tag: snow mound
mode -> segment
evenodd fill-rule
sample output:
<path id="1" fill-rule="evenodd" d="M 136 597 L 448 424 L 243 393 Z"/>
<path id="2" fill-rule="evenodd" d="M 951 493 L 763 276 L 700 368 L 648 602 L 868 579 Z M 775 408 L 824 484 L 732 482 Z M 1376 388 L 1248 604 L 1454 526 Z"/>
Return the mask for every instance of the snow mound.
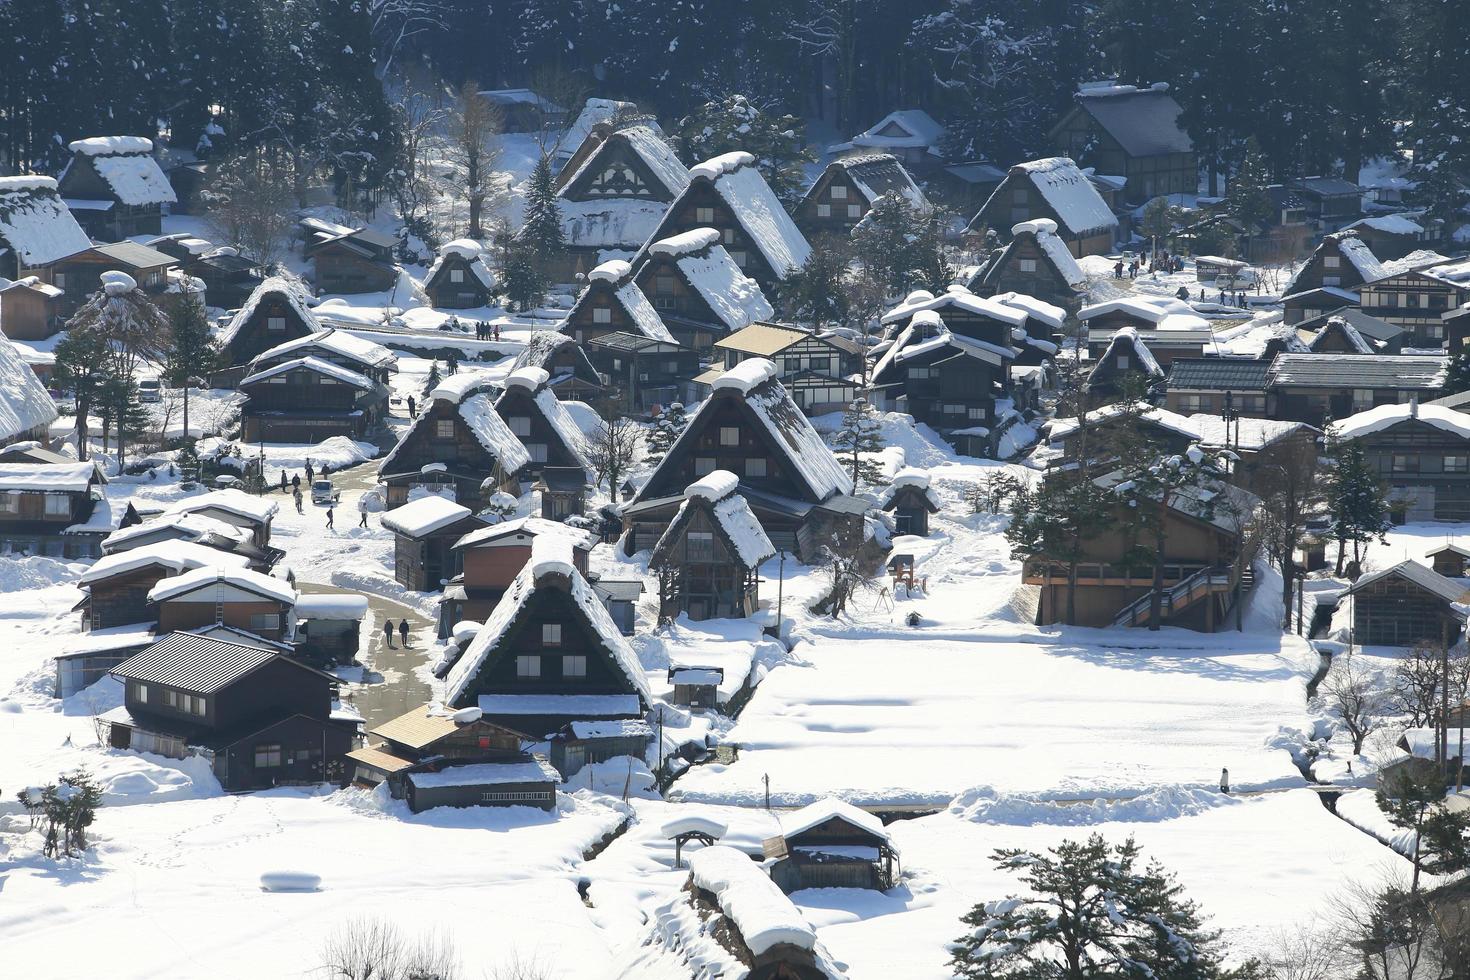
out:
<path id="1" fill-rule="evenodd" d="M 1053 220 L 1045 217 L 1018 223 L 1012 227 L 1012 234 L 1017 235 L 1028 232 L 1033 233 L 1047 233 L 1056 234 L 1059 225 Z"/>
<path id="2" fill-rule="evenodd" d="M 1117 822 L 1155 822 L 1199 814 L 1220 807 L 1238 804 L 1240 800 L 1220 793 L 1177 786 L 1164 786 L 1131 799 L 1072 804 L 1051 800 L 1029 793 L 1006 794 L 988 786 L 978 786 L 966 791 L 951 802 L 949 812 L 963 820 L 974 823 L 1021 826 L 1032 825 L 1083 826 Z"/>
<path id="3" fill-rule="evenodd" d="M 536 391 L 545 385 L 549 379 L 549 374 L 543 369 L 535 367 L 523 367 L 510 374 L 505 381 L 506 386 L 516 385 L 531 391 Z"/>
<path id="4" fill-rule="evenodd" d="M 69 143 L 68 148 L 71 152 L 88 156 L 101 155 L 151 153 L 153 149 L 153 142 L 146 137 L 126 136 L 107 136 L 81 139 Z"/>
<path id="5" fill-rule="evenodd" d="M 562 535 L 550 534 L 541 534 L 533 537 L 531 552 L 531 573 L 536 580 L 547 574 L 560 574 L 570 579 L 576 577 L 572 544 L 570 539 Z"/>
<path id="6" fill-rule="evenodd" d="M 295 871 L 270 871 L 260 874 L 260 886 L 262 891 L 271 892 L 312 892 L 320 890 L 321 877 L 312 873 Z"/>
<path id="7" fill-rule="evenodd" d="M 76 565 L 56 559 L 39 556 L 11 557 L 0 563 L 0 592 L 8 594 L 28 589 L 42 588 L 73 581 L 80 572 Z"/>
<path id="8" fill-rule="evenodd" d="M 713 180 L 747 166 L 754 166 L 755 157 L 747 151 L 731 151 L 717 156 L 692 166 L 689 171 L 691 177 L 701 176 Z"/>
<path id="9" fill-rule="evenodd" d="M 717 230 L 710 228 L 700 228 L 659 240 L 649 247 L 651 253 L 677 257 L 701 251 L 719 242 L 720 235 Z"/>
<path id="10" fill-rule="evenodd" d="M 738 487 L 738 478 L 732 472 L 725 470 L 716 470 L 686 487 L 685 499 L 697 497 L 710 501 L 718 501 L 732 493 Z"/>
<path id="11" fill-rule="evenodd" d="M 631 270 L 631 264 L 625 260 L 618 259 L 599 264 L 588 273 L 588 280 L 599 280 L 611 282 L 620 282 Z"/>
<path id="12" fill-rule="evenodd" d="M 764 358 L 749 358 L 730 369 L 713 382 L 713 389 L 734 388 L 746 394 L 761 384 L 777 376 L 778 370 L 773 362 Z"/>
<path id="13" fill-rule="evenodd" d="M 127 294 L 137 288 L 136 280 L 126 273 L 119 271 L 109 271 L 101 274 L 100 279 L 108 296 L 118 296 Z"/>

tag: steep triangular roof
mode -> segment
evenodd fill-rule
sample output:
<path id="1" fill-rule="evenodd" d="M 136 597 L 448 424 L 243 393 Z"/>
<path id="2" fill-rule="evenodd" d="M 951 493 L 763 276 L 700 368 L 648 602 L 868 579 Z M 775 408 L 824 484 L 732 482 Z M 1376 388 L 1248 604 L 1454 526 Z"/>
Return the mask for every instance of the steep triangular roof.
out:
<path id="1" fill-rule="evenodd" d="M 754 569 L 775 554 L 776 550 L 746 501 L 738 492 L 738 478 L 730 471 L 716 470 L 687 487 L 684 501 L 675 517 L 654 547 L 649 567 L 657 567 L 682 537 L 695 514 L 702 513 L 706 515 L 729 554 L 739 561 L 742 569 Z"/>
<path id="2" fill-rule="evenodd" d="M 1012 192 L 1014 180 L 1026 181 L 1040 195 L 1069 236 L 1084 236 L 1116 229 L 1118 220 L 1089 179 L 1071 159 L 1064 157 L 1052 157 L 1022 163 L 1011 167 L 1006 180 L 994 191 L 992 197 Z"/>
<path id="3" fill-rule="evenodd" d="M 1136 368 L 1130 366 L 1129 370 L 1140 370 L 1153 378 L 1163 378 L 1165 373 L 1162 368 L 1147 347 L 1139 338 L 1136 330 L 1130 326 L 1125 326 L 1115 333 L 1108 346 L 1088 376 L 1088 385 L 1092 384 L 1095 376 L 1106 368 L 1116 369 L 1116 359 L 1119 354 L 1131 352 L 1137 364 Z"/>
<path id="4" fill-rule="evenodd" d="M 425 275 L 424 285 L 427 289 L 450 267 L 463 265 L 484 289 L 493 290 L 496 286 L 496 280 L 484 259 L 483 250 L 479 243 L 471 239 L 458 239 L 441 246 L 433 264 Z"/>
<path id="5" fill-rule="evenodd" d="M 34 176 L 0 177 L 0 243 L 15 251 L 22 268 L 42 266 L 85 250 L 91 246 L 91 242 L 59 195 L 56 181 L 50 177 Z"/>
<path id="6" fill-rule="evenodd" d="M 637 657 L 588 582 L 575 567 L 571 541 L 564 536 L 543 534 L 533 538 L 531 555 L 465 651 L 450 670 L 445 681 L 445 704 L 462 705 L 480 674 L 505 655 L 514 653 L 506 637 L 524 613 L 531 598 L 543 589 L 563 598 L 574 620 L 582 624 L 626 683 L 626 691 L 637 694 L 644 709 L 652 698 L 645 673 Z"/>
<path id="7" fill-rule="evenodd" d="M 653 195 L 669 201 L 682 192 L 690 183 L 690 173 L 666 141 L 647 124 L 642 123 L 615 130 L 583 160 L 572 175 L 565 182 L 558 196 L 574 197 L 584 190 L 582 185 L 597 173 L 600 167 L 619 153 L 626 152 L 642 164 L 652 178 L 658 183 L 660 194 Z"/>
<path id="8" fill-rule="evenodd" d="M 744 274 L 719 240 L 719 233 L 713 229 L 702 228 L 655 241 L 644 247 L 646 255 L 669 257 L 687 285 L 700 296 L 728 330 L 734 331 L 758 320 L 766 320 L 774 316 L 774 310 L 757 282 Z"/>
<path id="9" fill-rule="evenodd" d="M 573 373 L 591 379 L 598 378 L 598 373 L 588 358 L 584 349 L 574 338 L 554 330 L 534 330 L 512 365 L 512 373 L 525 367 L 541 368 L 551 374 L 551 363 L 556 357 L 570 354 L 576 363 Z M 556 375 L 551 375 L 551 383 L 556 384 Z"/>
<path id="10" fill-rule="evenodd" d="M 228 348 L 254 314 L 262 300 L 269 296 L 280 297 L 297 318 L 302 337 L 322 332 L 323 328 L 310 308 L 308 295 L 305 285 L 296 279 L 284 276 L 271 276 L 253 290 L 246 302 L 231 319 L 219 337 L 219 347 Z"/>
<path id="11" fill-rule="evenodd" d="M 30 366 L 22 357 L 18 348 L 7 338 L 0 336 L 0 441 L 8 441 L 39 427 L 48 426 L 57 419 L 59 414 L 56 406 L 45 387 Z"/>
<path id="12" fill-rule="evenodd" d="M 623 260 L 613 260 L 600 264 L 588 273 L 588 285 L 581 291 L 568 315 L 568 322 L 575 317 L 583 305 L 605 289 L 614 302 L 621 306 L 628 318 L 641 334 L 652 339 L 668 343 L 676 343 L 657 311 L 634 281 L 631 264 Z"/>
<path id="13" fill-rule="evenodd" d="M 461 419 L 487 453 L 496 459 L 497 464 L 504 473 L 514 474 L 530 462 L 529 453 L 495 410 L 493 400 L 487 392 L 470 389 L 457 393 L 449 389 L 436 388 L 434 399 L 454 404 Z M 380 463 L 378 470 L 380 477 L 399 473 L 393 468 L 403 448 L 413 440 L 431 437 L 432 414 L 426 407 Z"/>
<path id="14" fill-rule="evenodd" d="M 1376 351 L 1375 346 L 1362 336 L 1355 327 L 1344 318 L 1335 316 L 1329 319 L 1308 345 L 1308 351 L 1315 353 L 1325 350 L 1327 342 L 1334 336 L 1340 337 L 1347 346 L 1347 353 L 1372 354 Z"/>
<path id="15" fill-rule="evenodd" d="M 175 203 L 177 199 L 172 186 L 152 155 L 153 142 L 145 137 L 111 136 L 89 138 L 71 142 L 68 147 L 74 155 L 59 179 L 60 184 L 65 185 L 68 173 L 78 157 L 87 159 L 97 174 L 108 186 L 118 201 L 125 205 L 134 206 Z"/>
<path id="16" fill-rule="evenodd" d="M 495 403 L 496 412 L 503 415 L 504 407 L 524 397 L 526 403 L 542 416 L 561 442 L 566 453 L 580 466 L 590 473 L 592 469 L 583 452 L 584 439 L 581 430 L 548 386 L 550 376 L 541 368 L 527 367 L 512 372 L 505 380 L 505 389 Z"/>

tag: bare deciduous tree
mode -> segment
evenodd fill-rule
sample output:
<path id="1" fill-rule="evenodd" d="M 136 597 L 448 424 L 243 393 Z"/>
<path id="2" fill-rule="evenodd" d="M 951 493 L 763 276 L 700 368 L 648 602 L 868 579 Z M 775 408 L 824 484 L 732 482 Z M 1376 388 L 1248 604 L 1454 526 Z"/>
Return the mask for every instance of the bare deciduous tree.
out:
<path id="1" fill-rule="evenodd" d="M 380 74 L 387 75 L 400 48 L 411 38 L 421 33 L 446 30 L 448 6 L 443 0 L 370 0 L 369 11 Z"/>
<path id="2" fill-rule="evenodd" d="M 483 217 L 499 187 L 494 166 L 499 156 L 498 138 L 503 128 L 502 116 L 497 108 L 482 96 L 477 82 L 469 80 L 462 85 L 451 109 L 449 122 L 450 156 L 459 169 L 459 179 L 468 202 L 468 237 L 477 240 L 484 238 Z"/>
<path id="3" fill-rule="evenodd" d="M 323 945 L 319 972 L 331 980 L 456 980 L 461 974 L 458 956 L 449 938 L 436 932 L 413 938 L 407 937 L 389 920 L 371 917 L 353 917 L 327 938 Z"/>
<path id="4" fill-rule="evenodd" d="M 1297 568 L 1295 554 L 1305 532 L 1309 518 L 1319 512 L 1324 502 L 1324 495 L 1317 476 L 1317 453 L 1314 445 L 1307 444 L 1289 450 L 1258 470 L 1258 495 L 1262 498 L 1261 523 L 1262 544 L 1269 558 L 1282 572 L 1283 630 L 1290 630 L 1294 581 L 1304 571 Z"/>
<path id="5" fill-rule="evenodd" d="M 589 437 L 585 448 L 588 461 L 593 466 L 598 484 L 607 483 L 609 495 L 615 498 L 622 478 L 631 468 L 643 439 L 643 431 L 641 426 L 629 419 L 620 416 L 601 422 Z"/>
<path id="6" fill-rule="evenodd" d="M 1336 712 L 1352 740 L 1352 750 L 1355 755 L 1361 754 L 1364 740 L 1384 723 L 1391 708 L 1388 694 L 1376 673 L 1361 664 L 1350 651 L 1335 658 L 1320 691 L 1325 704 Z"/>
<path id="7" fill-rule="evenodd" d="M 1410 727 L 1419 728 L 1434 724 L 1440 713 L 1441 657 L 1438 645 L 1430 642 L 1419 642 L 1395 665 L 1390 680 L 1392 710 L 1407 716 Z"/>
<path id="8" fill-rule="evenodd" d="M 240 249 L 267 267 L 274 265 L 284 254 L 294 227 L 293 211 L 296 204 L 291 182 L 283 179 L 276 164 L 265 159 L 258 150 L 223 160 L 213 167 L 211 185 L 202 195 L 209 220 L 224 241 Z"/>
<path id="9" fill-rule="evenodd" d="M 1304 924 L 1292 931 L 1282 930 L 1273 937 L 1267 947 L 1268 951 L 1261 958 L 1261 965 L 1270 980 L 1346 980 L 1352 973 L 1351 955 L 1338 926 L 1313 923 Z"/>

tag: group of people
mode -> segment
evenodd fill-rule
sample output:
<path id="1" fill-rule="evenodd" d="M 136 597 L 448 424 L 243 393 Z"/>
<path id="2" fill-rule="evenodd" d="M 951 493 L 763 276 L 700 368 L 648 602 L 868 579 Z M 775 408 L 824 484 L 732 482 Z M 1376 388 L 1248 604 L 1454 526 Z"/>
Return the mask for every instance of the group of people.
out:
<path id="1" fill-rule="evenodd" d="M 500 324 L 482 320 L 474 320 L 474 332 L 477 340 L 500 340 Z M 445 325 L 450 330 L 454 332 L 467 332 L 463 322 L 455 315 L 451 315 Z"/>
<path id="2" fill-rule="evenodd" d="M 383 631 L 386 646 L 393 647 L 394 624 L 391 619 L 384 618 Z M 406 618 L 398 623 L 397 630 L 404 648 L 409 645 L 409 636 L 410 628 Z"/>
<path id="3" fill-rule="evenodd" d="M 287 471 L 283 468 L 279 473 L 279 491 L 284 494 L 288 491 L 292 494 L 297 514 L 304 513 L 303 506 L 304 497 L 302 489 L 303 478 L 301 473 L 291 474 L 288 480 Z M 319 474 L 324 479 L 330 476 L 331 470 L 329 464 L 323 463 L 319 471 L 313 467 L 311 460 L 307 458 L 304 466 L 305 482 L 309 490 L 310 485 Z M 329 505 L 329 518 L 328 527 L 333 526 L 330 519 L 331 509 Z"/>
<path id="4" fill-rule="evenodd" d="M 1114 277 L 1120 279 L 1124 278 L 1135 279 L 1142 272 L 1148 271 L 1148 254 L 1141 254 L 1126 262 L 1120 258 L 1114 265 Z M 1156 257 L 1153 266 L 1154 272 L 1175 273 L 1182 271 L 1184 263 L 1182 258 L 1168 253 Z"/>

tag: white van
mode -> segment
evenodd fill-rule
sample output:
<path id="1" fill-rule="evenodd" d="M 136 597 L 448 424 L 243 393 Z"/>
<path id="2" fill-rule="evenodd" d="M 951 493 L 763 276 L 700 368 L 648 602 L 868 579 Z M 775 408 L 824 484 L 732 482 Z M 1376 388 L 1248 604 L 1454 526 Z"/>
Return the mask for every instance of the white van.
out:
<path id="1" fill-rule="evenodd" d="M 161 401 L 161 384 L 158 377 L 146 377 L 138 381 L 139 398 L 142 403 L 156 403 Z"/>

